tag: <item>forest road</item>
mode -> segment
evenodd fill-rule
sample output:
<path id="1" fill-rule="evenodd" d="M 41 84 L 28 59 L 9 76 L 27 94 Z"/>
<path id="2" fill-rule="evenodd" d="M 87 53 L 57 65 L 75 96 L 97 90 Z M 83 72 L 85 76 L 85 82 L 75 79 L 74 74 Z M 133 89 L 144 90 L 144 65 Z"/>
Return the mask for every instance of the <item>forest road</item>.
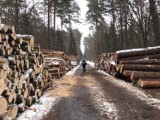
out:
<path id="1" fill-rule="evenodd" d="M 54 106 L 48 114 L 44 116 L 42 120 L 159 120 L 160 118 L 160 110 L 148 104 L 134 95 L 123 87 L 116 85 L 118 83 L 113 83 L 112 81 L 113 77 L 99 73 L 94 68 L 88 67 L 86 72 L 84 73 L 82 72 L 82 68 L 80 67 L 75 74 L 76 75 L 70 76 L 65 76 L 61 79 L 57 80 L 54 81 L 55 89 L 49 91 L 51 95 L 56 96 L 60 98 L 59 102 Z"/>

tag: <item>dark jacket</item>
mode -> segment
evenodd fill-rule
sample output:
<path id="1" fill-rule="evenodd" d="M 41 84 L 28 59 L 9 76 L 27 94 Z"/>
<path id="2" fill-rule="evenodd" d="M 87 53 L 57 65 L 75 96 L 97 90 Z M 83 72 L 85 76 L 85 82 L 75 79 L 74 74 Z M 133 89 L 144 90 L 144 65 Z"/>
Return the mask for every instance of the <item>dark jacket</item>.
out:
<path id="1" fill-rule="evenodd" d="M 84 68 L 87 64 L 85 60 L 82 61 L 82 65 Z"/>

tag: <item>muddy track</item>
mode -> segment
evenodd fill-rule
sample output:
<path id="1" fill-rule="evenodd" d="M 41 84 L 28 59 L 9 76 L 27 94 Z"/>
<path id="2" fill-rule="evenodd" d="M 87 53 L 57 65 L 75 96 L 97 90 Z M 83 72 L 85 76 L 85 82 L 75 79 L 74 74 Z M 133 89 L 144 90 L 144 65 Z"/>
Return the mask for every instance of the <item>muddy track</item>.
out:
<path id="1" fill-rule="evenodd" d="M 52 109 L 47 115 L 43 117 L 43 120 L 159 120 L 160 116 L 160 110 L 159 110 L 143 101 L 139 99 L 134 95 L 122 87 L 116 85 L 111 82 L 112 78 L 108 76 L 105 76 L 97 72 L 93 68 L 89 68 L 86 73 L 82 73 L 82 69 L 79 69 L 76 73 L 74 77 L 70 76 L 71 77 L 64 77 L 64 78 L 61 82 L 65 81 L 65 83 L 61 84 L 60 91 L 62 87 L 64 90 L 59 94 L 60 100 Z"/>

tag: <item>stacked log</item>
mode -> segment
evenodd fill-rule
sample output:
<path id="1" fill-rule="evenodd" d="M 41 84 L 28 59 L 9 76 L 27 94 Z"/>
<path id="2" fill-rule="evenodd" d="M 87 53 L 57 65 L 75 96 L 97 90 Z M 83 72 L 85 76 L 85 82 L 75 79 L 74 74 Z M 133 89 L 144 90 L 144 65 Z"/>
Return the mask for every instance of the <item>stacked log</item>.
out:
<path id="1" fill-rule="evenodd" d="M 71 63 L 71 57 L 67 56 L 63 51 L 45 50 L 44 48 L 42 51 L 45 61 L 45 67 L 48 71 L 50 76 L 51 76 L 51 79 L 57 79 L 61 77 L 67 72 L 73 68 L 73 65 Z"/>
<path id="2" fill-rule="evenodd" d="M 25 111 L 25 109 L 31 106 L 34 102 L 38 101 L 39 97 L 41 96 L 43 91 L 47 88 L 48 88 L 51 83 L 51 80 L 47 70 L 45 69 L 44 68 L 44 59 L 40 49 L 40 46 L 35 44 L 34 41 L 34 37 L 31 35 L 19 35 L 15 33 L 14 26 L 4 25 L 6 24 L 0 24 L 0 119 L 6 119 L 8 118 L 15 119 L 18 113 Z"/>
<path id="3" fill-rule="evenodd" d="M 66 72 L 65 65 L 65 61 L 63 59 L 55 58 L 51 57 L 53 58 L 45 58 L 45 67 L 48 71 L 50 76 L 51 76 L 51 79 L 57 79 L 63 76 Z"/>
<path id="4" fill-rule="evenodd" d="M 74 67 L 78 65 L 80 61 L 78 57 L 73 55 L 68 55 L 68 60 L 70 61 L 71 65 L 69 65 Z"/>
<path id="5" fill-rule="evenodd" d="M 117 72 L 116 71 L 115 67 L 116 68 L 115 63 L 114 59 L 115 61 L 115 55 L 117 54 L 113 53 L 104 53 L 102 54 L 101 54 L 96 62 L 96 65 L 95 65 L 97 69 L 98 69 L 102 70 L 112 75 L 113 75 Z"/>
<path id="6" fill-rule="evenodd" d="M 102 68 L 107 72 L 108 72 L 112 75 L 117 77 L 121 77 L 122 76 L 126 78 L 132 82 L 136 83 L 141 87 L 145 88 L 146 87 L 160 87 L 160 46 L 156 46 L 158 47 L 151 47 L 140 49 L 135 49 L 119 51 L 116 52 L 114 57 L 112 60 L 112 63 L 116 63 L 111 65 L 110 58 L 108 57 L 109 55 L 107 52 L 104 56 L 104 53 L 102 58 L 101 56 L 98 62 L 97 61 L 99 67 L 97 68 Z M 111 72 L 112 71 L 114 72 Z"/>
<path id="7" fill-rule="evenodd" d="M 117 51 L 116 54 L 116 60 L 115 58 L 116 66 L 116 70 L 122 74 L 124 76 L 128 78 L 133 82 L 137 82 L 137 84 L 141 87 L 158 87 L 158 85 L 154 85 L 154 83 L 157 84 L 159 80 L 160 76 L 160 62 L 159 57 L 160 52 L 160 48 L 159 46 L 157 47 L 153 47 L 142 49 L 136 49 L 124 51 Z"/>

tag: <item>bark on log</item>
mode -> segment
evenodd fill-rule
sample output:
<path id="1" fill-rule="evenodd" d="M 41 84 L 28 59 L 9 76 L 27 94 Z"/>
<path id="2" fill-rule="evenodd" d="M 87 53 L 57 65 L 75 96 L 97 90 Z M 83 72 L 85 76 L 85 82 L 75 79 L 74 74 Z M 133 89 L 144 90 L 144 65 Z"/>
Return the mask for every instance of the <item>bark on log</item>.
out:
<path id="1" fill-rule="evenodd" d="M 160 54 L 155 54 L 153 55 L 146 55 L 142 56 L 144 55 L 138 56 L 132 56 L 134 57 L 130 56 L 132 57 L 123 58 L 119 58 L 115 60 L 117 65 L 120 61 L 131 60 L 144 59 L 160 59 Z"/>
<path id="2" fill-rule="evenodd" d="M 122 52 L 124 51 L 117 51 L 116 53 L 116 57 L 119 58 L 125 58 L 135 56 L 151 55 L 155 54 L 159 54 L 160 52 L 160 47 L 155 47 L 151 48 L 139 49 L 135 49 Z"/>
<path id="3" fill-rule="evenodd" d="M 156 65 L 160 65 L 160 60 L 156 59 L 139 59 L 137 60 L 128 60 L 120 61 L 119 64 L 145 64 Z"/>
<path id="4" fill-rule="evenodd" d="M 124 70 L 128 70 L 141 71 L 152 71 L 152 72 L 156 71 L 160 71 L 160 65 L 148 65 L 134 64 L 122 64 L 120 70 L 120 71 L 122 74 Z"/>

